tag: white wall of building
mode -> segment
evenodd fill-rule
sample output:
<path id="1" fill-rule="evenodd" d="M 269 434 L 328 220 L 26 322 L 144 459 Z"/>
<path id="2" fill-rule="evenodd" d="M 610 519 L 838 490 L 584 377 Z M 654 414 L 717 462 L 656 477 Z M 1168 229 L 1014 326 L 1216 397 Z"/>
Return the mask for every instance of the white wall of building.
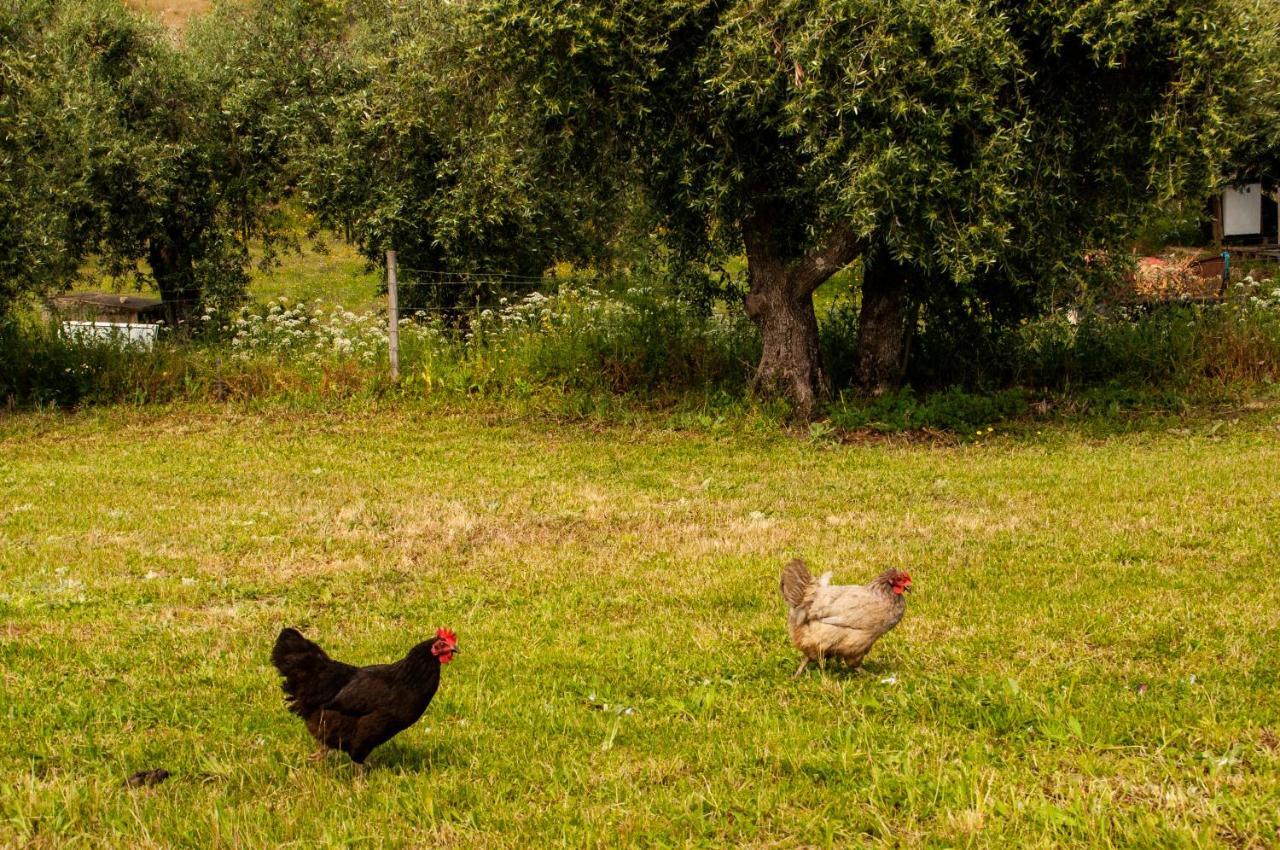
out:
<path id="1" fill-rule="evenodd" d="M 1223 218 L 1223 236 L 1245 236 L 1262 234 L 1262 205 L 1263 195 L 1261 183 L 1255 183 L 1226 189 L 1223 194 L 1222 204 Z"/>

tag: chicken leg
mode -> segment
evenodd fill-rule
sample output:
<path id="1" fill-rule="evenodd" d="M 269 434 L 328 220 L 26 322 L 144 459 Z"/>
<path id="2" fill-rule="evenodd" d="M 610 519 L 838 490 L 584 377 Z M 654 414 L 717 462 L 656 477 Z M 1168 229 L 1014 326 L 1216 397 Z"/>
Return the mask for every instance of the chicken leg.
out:
<path id="1" fill-rule="evenodd" d="M 810 660 L 806 655 L 802 660 L 799 666 L 791 678 L 797 678 L 803 673 L 807 666 Z"/>

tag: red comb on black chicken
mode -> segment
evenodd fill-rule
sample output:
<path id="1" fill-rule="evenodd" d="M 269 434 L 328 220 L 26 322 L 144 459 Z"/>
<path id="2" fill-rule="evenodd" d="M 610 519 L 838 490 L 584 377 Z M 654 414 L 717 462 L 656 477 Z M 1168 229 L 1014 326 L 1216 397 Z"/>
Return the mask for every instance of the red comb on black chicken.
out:
<path id="1" fill-rule="evenodd" d="M 428 707 L 439 685 L 441 665 L 449 662 L 458 650 L 455 634 L 447 629 L 438 629 L 436 638 L 415 645 L 403 659 L 392 664 L 357 667 L 331 659 L 318 645 L 302 636 L 297 630 L 285 627 L 277 638 L 271 660 L 284 678 L 283 687 L 290 710 L 303 718 L 310 733 L 322 747 L 312 758 L 322 758 L 329 749 L 340 749 L 361 765 L 372 750 L 416 722 Z"/>

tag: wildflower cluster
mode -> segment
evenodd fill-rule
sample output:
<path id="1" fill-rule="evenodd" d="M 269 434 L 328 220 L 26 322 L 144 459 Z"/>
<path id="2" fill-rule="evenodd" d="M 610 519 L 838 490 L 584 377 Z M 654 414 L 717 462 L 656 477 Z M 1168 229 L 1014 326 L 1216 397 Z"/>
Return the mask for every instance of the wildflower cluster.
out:
<path id="1" fill-rule="evenodd" d="M 740 381 L 744 364 L 755 359 L 755 330 L 738 313 L 700 314 L 682 302 L 648 285 L 605 291 L 587 286 L 563 287 L 556 293 L 534 292 L 519 298 L 501 298 L 494 306 L 465 313 L 439 315 L 417 312 L 399 318 L 402 375 L 419 376 L 429 389 L 439 384 L 471 392 L 490 387 L 497 389 L 530 381 L 550 381 L 557 386 L 626 391 L 650 385 L 700 386 L 725 380 Z M 264 357 L 302 366 L 340 363 L 373 365 L 387 357 L 386 315 L 378 311 L 360 312 L 277 299 L 254 309 L 244 308 L 225 328 L 235 358 L 245 361 Z"/>
<path id="2" fill-rule="evenodd" d="M 1250 274 L 1234 285 L 1234 294 L 1250 308 L 1265 311 L 1280 311 L 1280 278 L 1257 280 Z"/>
<path id="3" fill-rule="evenodd" d="M 326 308 L 319 301 L 308 304 L 281 298 L 255 308 L 244 307 L 231 322 L 229 328 L 234 358 L 246 360 L 265 354 L 285 357 L 313 364 L 335 359 L 372 363 L 387 352 L 387 333 L 383 319 L 374 312 L 357 313 L 341 308 Z"/>

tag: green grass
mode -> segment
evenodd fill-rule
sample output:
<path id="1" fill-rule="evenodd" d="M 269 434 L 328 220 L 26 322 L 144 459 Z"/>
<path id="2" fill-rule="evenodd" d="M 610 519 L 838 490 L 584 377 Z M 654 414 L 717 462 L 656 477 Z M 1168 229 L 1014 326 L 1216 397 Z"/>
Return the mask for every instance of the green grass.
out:
<path id="1" fill-rule="evenodd" d="M 282 253 L 279 264 L 265 270 L 255 265 L 250 269 L 249 300 L 259 302 L 285 297 L 292 301 L 309 301 L 316 300 L 358 311 L 385 308 L 385 295 L 380 294 L 382 270 L 370 268 L 366 260 L 350 245 L 333 236 L 324 236 L 317 242 L 304 242 L 301 251 Z M 91 263 L 72 287 L 71 291 L 122 291 L 157 298 L 159 294 L 144 263 L 140 263 L 138 281 L 126 281 L 114 279 L 100 272 Z"/>
<path id="2" fill-rule="evenodd" d="M 309 301 L 318 299 L 324 302 L 359 311 L 385 307 L 385 296 L 378 294 L 383 281 L 381 269 L 370 269 L 365 259 L 351 246 L 339 239 L 329 238 L 320 244 L 323 250 L 317 250 L 315 245 L 307 245 L 302 252 L 283 256 L 280 266 L 264 271 L 255 268 L 249 289 L 250 299 L 262 301 L 285 297 L 292 301 Z"/>
<path id="3" fill-rule="evenodd" d="M 224 407 L 23 414 L 0 421 L 0 845 L 44 847 L 512 847 L 724 846 L 1265 847 L 1280 841 L 1280 703 L 1277 699 L 1280 420 L 1273 407 L 1227 423 L 1156 427 L 1101 438 L 1068 428 L 952 446 L 882 442 L 853 447 L 771 433 L 564 426 L 390 409 L 325 414 Z M 313 765 L 303 726 L 284 710 L 268 654 L 277 630 L 297 624 L 340 658 L 361 663 L 390 660 L 442 624 L 458 630 L 463 649 L 423 721 L 377 752 L 363 779 L 341 758 Z M 902 625 L 875 648 L 866 672 L 816 671 L 796 681 L 775 583 L 781 563 L 796 554 L 843 580 L 862 580 L 890 565 L 910 568 L 917 587 Z M 123 789 L 125 775 L 158 766 L 174 777 L 155 789 Z"/>

